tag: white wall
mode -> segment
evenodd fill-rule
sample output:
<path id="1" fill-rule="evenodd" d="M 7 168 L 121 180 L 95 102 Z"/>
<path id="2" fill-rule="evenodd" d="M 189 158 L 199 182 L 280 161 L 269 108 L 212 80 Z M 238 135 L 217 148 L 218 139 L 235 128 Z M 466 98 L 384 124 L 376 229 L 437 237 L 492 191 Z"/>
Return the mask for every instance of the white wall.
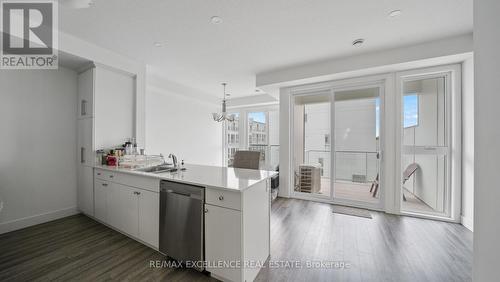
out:
<path id="1" fill-rule="evenodd" d="M 376 128 L 376 106 L 375 99 L 354 99 L 335 102 L 335 146 L 337 151 L 364 151 L 373 152 L 377 151 Z"/>
<path id="2" fill-rule="evenodd" d="M 76 177 L 77 173 L 76 158 L 77 74 L 61 67 L 59 70 L 9 71 L 0 71 L 0 83 L 2 87 L 0 101 L 0 234 L 5 232 L 76 213 Z"/>
<path id="3" fill-rule="evenodd" d="M 465 34 L 456 36 L 404 47 L 360 54 L 346 57 L 327 59 L 300 65 L 296 65 L 260 73 L 257 73 L 256 80 L 256 85 L 271 95 L 278 95 L 278 89 L 284 87 L 332 80 L 336 80 L 404 70 L 449 64 L 463 61 L 463 54 L 472 52 L 473 45 L 472 34 Z"/>
<path id="4" fill-rule="evenodd" d="M 146 93 L 146 150 L 147 154 L 156 154 L 163 153 L 166 157 L 170 153 L 174 153 L 180 161 L 184 159 L 186 163 L 211 165 L 222 166 L 222 150 L 223 146 L 222 135 L 222 123 L 218 123 L 212 120 L 211 113 L 220 111 L 220 105 L 203 101 L 199 99 L 176 93 L 170 90 L 154 88 L 148 86 Z"/>
<path id="5" fill-rule="evenodd" d="M 472 231 L 473 229 L 474 207 L 474 60 L 471 58 L 463 62 L 462 69 L 462 143 L 462 224 Z"/>
<path id="6" fill-rule="evenodd" d="M 500 267 L 498 267 L 498 260 L 500 253 L 500 221 L 498 217 L 500 213 L 499 167 L 500 153 L 500 127 L 498 123 L 498 119 L 500 100 L 499 86 L 500 70 L 500 53 L 497 48 L 500 44 L 500 34 L 497 29 L 500 24 L 500 0 L 475 0 L 474 5 L 474 73 L 475 77 L 474 86 L 475 97 L 474 102 L 474 128 L 475 132 L 474 147 L 475 168 L 474 173 L 474 252 L 473 275 L 474 281 L 497 281 L 500 276 Z"/>
<path id="7" fill-rule="evenodd" d="M 368 182 L 374 180 L 379 172 L 378 169 L 379 165 L 374 152 L 377 152 L 379 148 L 376 133 L 376 102 L 375 98 L 367 99 L 358 99 L 335 101 L 335 138 L 336 162 L 337 166 L 335 169 L 337 180 L 350 180 L 354 174 L 365 175 Z M 371 152 L 370 154 L 341 152 L 343 151 Z"/>

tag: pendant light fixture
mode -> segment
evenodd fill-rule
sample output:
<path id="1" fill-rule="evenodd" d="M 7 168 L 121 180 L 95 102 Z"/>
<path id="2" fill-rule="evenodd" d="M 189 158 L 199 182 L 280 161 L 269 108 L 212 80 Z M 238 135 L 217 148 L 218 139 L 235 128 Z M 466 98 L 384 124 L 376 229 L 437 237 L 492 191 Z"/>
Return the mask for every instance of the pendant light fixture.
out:
<path id="1" fill-rule="evenodd" d="M 229 121 L 231 122 L 235 120 L 234 115 L 228 115 L 226 111 L 226 96 L 227 98 L 228 94 L 226 94 L 226 87 L 227 83 L 222 83 L 223 87 L 223 93 L 222 108 L 222 112 L 220 113 L 212 113 L 213 120 L 217 122 L 221 122 L 225 120 Z"/>

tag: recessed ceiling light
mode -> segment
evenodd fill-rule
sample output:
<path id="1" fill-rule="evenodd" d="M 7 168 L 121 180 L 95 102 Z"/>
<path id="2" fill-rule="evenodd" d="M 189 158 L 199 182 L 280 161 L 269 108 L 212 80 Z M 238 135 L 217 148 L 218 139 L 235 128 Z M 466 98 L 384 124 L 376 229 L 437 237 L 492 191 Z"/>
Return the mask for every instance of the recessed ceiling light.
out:
<path id="1" fill-rule="evenodd" d="M 223 21 L 221 17 L 217 16 L 213 16 L 212 18 L 211 16 L 211 23 L 214 24 L 221 24 Z"/>
<path id="2" fill-rule="evenodd" d="M 395 18 L 401 15 L 402 13 L 402 11 L 400 10 L 392 10 L 394 11 L 390 11 L 388 14 L 388 17 L 391 18 Z"/>
<path id="3" fill-rule="evenodd" d="M 364 39 L 360 38 L 361 39 L 357 39 L 352 42 L 352 45 L 357 47 L 361 46 L 364 42 Z"/>
<path id="4" fill-rule="evenodd" d="M 161 42 L 155 42 L 152 44 L 156 47 L 162 47 L 163 45 L 163 43 Z"/>

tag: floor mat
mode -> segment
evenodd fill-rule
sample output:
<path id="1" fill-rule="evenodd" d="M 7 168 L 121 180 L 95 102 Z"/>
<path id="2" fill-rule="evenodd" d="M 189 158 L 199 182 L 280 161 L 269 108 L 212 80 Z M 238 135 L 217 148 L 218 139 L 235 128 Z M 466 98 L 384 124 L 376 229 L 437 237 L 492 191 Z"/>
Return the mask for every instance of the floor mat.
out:
<path id="1" fill-rule="evenodd" d="M 370 211 L 363 209 L 349 207 L 334 205 L 332 205 L 332 212 L 335 213 L 341 214 L 354 216 L 367 218 L 372 219 L 372 217 Z"/>

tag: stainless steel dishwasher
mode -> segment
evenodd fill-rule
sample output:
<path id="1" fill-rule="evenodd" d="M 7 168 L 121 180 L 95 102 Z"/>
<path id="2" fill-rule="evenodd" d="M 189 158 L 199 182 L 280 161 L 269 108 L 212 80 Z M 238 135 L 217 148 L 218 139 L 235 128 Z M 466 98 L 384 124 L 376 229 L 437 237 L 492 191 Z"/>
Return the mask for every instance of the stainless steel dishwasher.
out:
<path id="1" fill-rule="evenodd" d="M 188 266 L 188 262 L 202 262 L 204 259 L 204 203 L 205 195 L 204 187 L 197 186 L 162 180 L 160 186 L 160 221 L 159 248 L 160 252 Z M 201 271 L 203 268 L 197 267 L 193 267 Z"/>

